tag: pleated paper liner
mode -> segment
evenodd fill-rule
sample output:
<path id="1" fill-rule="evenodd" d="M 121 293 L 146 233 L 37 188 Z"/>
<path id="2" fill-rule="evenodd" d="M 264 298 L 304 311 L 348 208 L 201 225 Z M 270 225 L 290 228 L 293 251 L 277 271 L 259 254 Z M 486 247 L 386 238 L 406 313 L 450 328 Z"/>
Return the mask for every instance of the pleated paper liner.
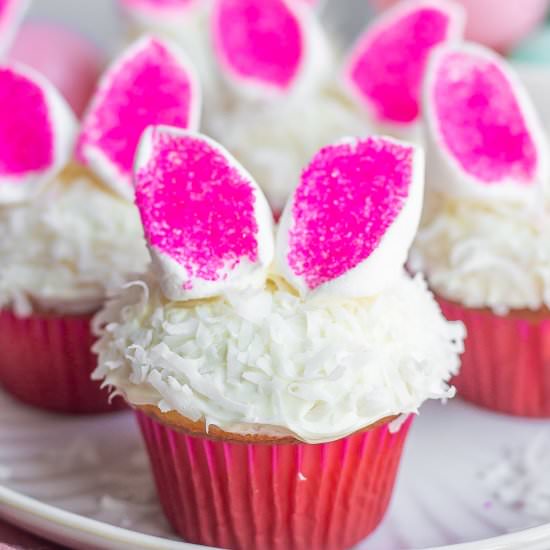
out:
<path id="1" fill-rule="evenodd" d="M 403 447 L 411 421 L 407 421 L 397 433 L 390 433 L 387 423 L 331 443 L 307 444 L 282 439 L 283 443 L 274 443 L 272 439 L 262 444 L 261 436 L 254 437 L 252 442 L 224 439 L 189 434 L 173 428 L 137 409 L 137 416 L 149 454 L 160 500 L 166 515 L 174 528 L 184 540 L 194 543 L 237 550 L 335 550 L 351 548 L 370 534 L 381 522 L 390 500 Z"/>
<path id="2" fill-rule="evenodd" d="M 475 404 L 492 410 L 519 416 L 534 417 L 550 417 L 550 312 L 545 309 L 538 312 L 524 310 L 511 312 L 503 316 L 496 315 L 490 309 L 472 309 L 438 297 L 444 315 L 451 320 L 460 320 L 466 325 L 467 335 L 460 374 L 453 380 L 459 396 Z"/>
<path id="3" fill-rule="evenodd" d="M 41 315 L 19 318 L 12 311 L 4 310 L 0 312 L 0 386 L 20 400 L 30 405 L 57 412 L 80 414 L 102 413 L 118 410 L 126 407 L 124 401 L 118 397 L 110 404 L 108 390 L 100 388 L 100 382 L 89 379 L 96 365 L 97 357 L 90 351 L 94 340 L 90 327 L 91 315 L 73 315 L 69 316 Z"/>

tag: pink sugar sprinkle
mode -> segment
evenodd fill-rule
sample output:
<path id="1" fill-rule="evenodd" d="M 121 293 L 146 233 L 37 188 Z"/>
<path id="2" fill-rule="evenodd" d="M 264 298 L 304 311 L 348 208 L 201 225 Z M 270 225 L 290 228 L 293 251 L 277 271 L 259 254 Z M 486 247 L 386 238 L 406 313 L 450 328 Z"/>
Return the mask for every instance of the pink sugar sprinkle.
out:
<path id="1" fill-rule="evenodd" d="M 122 176 L 131 184 L 131 174 L 136 147 L 143 131 L 150 125 L 163 124 L 184 128 L 190 124 L 191 104 L 198 99 L 193 96 L 193 86 L 189 74 L 167 48 L 157 40 L 149 40 L 146 45 L 130 59 L 126 59 L 108 73 L 104 82 L 96 95 L 84 120 L 76 151 L 77 160 L 88 165 L 85 148 L 92 147 L 99 149 L 117 168 Z"/>
<path id="2" fill-rule="evenodd" d="M 54 159 L 54 137 L 48 104 L 41 88 L 35 83 L 9 69 L 0 69 L 0 104 L 3 114 L 0 118 L 0 176 L 7 176 L 22 175 L 29 172 L 41 171 L 50 167 Z"/>
<path id="3" fill-rule="evenodd" d="M 449 16 L 442 11 L 432 8 L 422 8 L 402 16 L 381 28 L 369 29 L 353 54 L 350 78 L 352 82 L 374 111 L 373 115 L 379 122 L 410 123 L 416 121 L 420 113 L 420 103 L 421 87 L 429 55 L 432 49 L 446 39 L 450 24 Z"/>
<path id="4" fill-rule="evenodd" d="M 214 21 L 214 33 L 216 48 L 226 68 L 234 77 L 270 85 L 282 91 L 290 87 L 297 75 L 305 52 L 303 31 L 300 21 L 285 0 L 219 0 L 217 16 Z"/>
<path id="5" fill-rule="evenodd" d="M 140 211 L 147 241 L 155 248 L 185 267 L 191 277 L 213 282 L 222 279 L 244 259 L 254 262 L 258 260 L 257 225 L 254 207 L 256 198 L 251 184 L 227 158 L 221 151 L 199 137 L 187 136 L 173 136 L 155 133 L 153 140 L 153 154 L 146 166 L 138 171 L 136 177 L 136 203 Z"/>
<path id="6" fill-rule="evenodd" d="M 292 209 L 293 221 L 289 235 L 288 265 L 295 274 L 302 277 L 311 290 L 344 274 L 366 260 L 379 245 L 383 236 L 401 211 L 407 198 L 412 176 L 413 148 L 378 138 L 369 138 L 355 142 L 326 147 L 319 152 L 302 174 L 301 181 L 295 193 Z"/>
<path id="7" fill-rule="evenodd" d="M 500 68 L 492 61 L 465 53 L 449 53 L 443 58 L 438 66 L 433 94 L 439 127 L 443 138 L 450 151 L 465 171 L 486 184 L 491 184 L 509 178 L 524 184 L 532 183 L 537 167 L 537 150 L 528 130 L 519 104 L 511 84 Z"/>

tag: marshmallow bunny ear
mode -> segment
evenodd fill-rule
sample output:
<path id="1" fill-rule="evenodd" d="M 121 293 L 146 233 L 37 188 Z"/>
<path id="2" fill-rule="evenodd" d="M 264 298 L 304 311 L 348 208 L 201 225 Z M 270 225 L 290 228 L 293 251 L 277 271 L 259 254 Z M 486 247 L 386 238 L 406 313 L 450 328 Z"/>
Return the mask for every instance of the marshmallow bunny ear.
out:
<path id="1" fill-rule="evenodd" d="M 118 193 L 129 198 L 133 197 L 132 170 L 135 153 L 141 134 L 151 124 L 165 124 L 183 128 L 197 128 L 200 110 L 200 93 L 198 81 L 193 68 L 179 49 L 155 38 L 144 37 L 127 49 L 104 74 L 84 118 L 76 150 L 77 160 L 90 168 Z"/>
<path id="2" fill-rule="evenodd" d="M 0 56 L 5 55 L 11 45 L 21 21 L 29 5 L 29 0 L 0 0 Z"/>
<path id="3" fill-rule="evenodd" d="M 349 297 L 362 297 L 374 295 L 393 282 L 401 273 L 419 222 L 423 195 L 424 159 L 422 151 L 414 146 L 383 137 L 370 137 L 365 139 L 350 140 L 322 148 L 304 171 L 299 184 L 284 211 L 277 234 L 276 257 L 279 269 L 289 283 L 303 295 L 311 293 Z"/>
<path id="4" fill-rule="evenodd" d="M 61 169 L 71 156 L 77 127 L 76 119 L 65 101 L 53 86 L 39 74 L 28 68 L 5 66 L 0 69 L 0 204 L 21 201 L 28 199 L 57 172 Z"/>
<path id="5" fill-rule="evenodd" d="M 229 81 L 239 92 L 253 97 L 278 96 L 288 93 L 304 81 L 315 80 L 322 71 L 320 63 L 327 63 L 328 55 L 319 23 L 310 7 L 302 0 L 215 0 L 211 24 L 215 52 L 222 69 Z"/>
<path id="6" fill-rule="evenodd" d="M 136 192 L 136 203 L 140 212 L 145 235 L 166 296 L 172 300 L 203 298 L 222 294 L 227 290 L 264 284 L 267 270 L 273 259 L 273 220 L 267 201 L 252 178 L 221 146 L 202 135 L 167 127 L 152 127 L 145 132 L 138 151 L 135 176 Z"/>
<path id="7" fill-rule="evenodd" d="M 419 119 L 423 80 L 429 56 L 435 47 L 443 42 L 460 38 L 462 34 L 464 23 L 464 14 L 461 7 L 447 0 L 411 0 L 400 4 L 385 13 L 366 29 L 353 48 L 344 65 L 344 84 L 364 107 L 375 121 L 383 125 L 392 126 L 406 126 L 416 123 Z"/>
<path id="8" fill-rule="evenodd" d="M 530 100 L 520 81 L 503 59 L 484 47 L 468 44 L 442 47 L 436 52 L 430 64 L 425 86 L 425 112 L 431 158 L 430 165 L 429 182 L 447 194 L 472 195 L 483 199 L 493 197 L 515 200 L 528 200 L 536 196 L 548 177 L 547 157 L 549 149 L 542 129 Z"/>

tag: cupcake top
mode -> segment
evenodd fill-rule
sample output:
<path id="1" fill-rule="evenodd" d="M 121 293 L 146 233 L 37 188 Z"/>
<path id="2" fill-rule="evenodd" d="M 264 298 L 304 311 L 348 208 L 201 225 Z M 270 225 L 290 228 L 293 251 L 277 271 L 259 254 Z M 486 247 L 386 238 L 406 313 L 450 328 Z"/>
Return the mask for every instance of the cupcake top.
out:
<path id="1" fill-rule="evenodd" d="M 193 71 L 176 48 L 155 39 L 145 37 L 125 51 L 104 74 L 80 127 L 71 111 L 58 92 L 42 77 L 31 70 L 20 66 L 0 66 L 0 93 L 2 97 L 0 125 L 0 222 L 3 228 L 0 244 L 0 307 L 13 307 L 19 314 L 30 314 L 33 308 L 82 313 L 97 310 L 110 286 L 118 285 L 133 273 L 145 271 L 149 259 L 137 211 L 131 200 L 133 193 L 131 170 L 135 149 L 143 129 L 152 123 L 168 123 L 182 127 L 196 127 L 198 120 L 198 90 Z"/>
<path id="2" fill-rule="evenodd" d="M 548 146 L 545 135 L 528 95 L 511 68 L 495 54 L 479 46 L 462 44 L 443 47 L 433 57 L 425 87 L 425 110 L 428 133 L 428 196 L 422 224 L 411 256 L 411 268 L 425 272 L 433 289 L 447 298 L 471 307 L 488 307 L 497 313 L 505 313 L 511 309 L 538 309 L 550 305 L 550 208 L 548 192 Z"/>
<path id="3" fill-rule="evenodd" d="M 215 110 L 207 122 L 208 130 L 249 168 L 265 192 L 275 212 L 280 213 L 298 178 L 303 166 L 319 148 L 343 136 L 362 136 L 379 131 L 422 144 L 420 89 L 429 55 L 438 44 L 458 39 L 462 31 L 463 12 L 454 3 L 416 0 L 393 9 L 369 24 L 341 64 L 335 61 L 315 14 L 301 5 L 301 17 L 295 17 L 296 30 L 302 28 L 304 46 L 300 47 L 297 33 L 293 49 L 272 48 L 273 58 L 256 60 L 249 53 L 263 52 L 262 39 L 271 41 L 273 37 L 261 33 L 255 42 L 254 28 L 259 25 L 250 10 L 234 13 L 231 21 L 239 20 L 253 30 L 235 34 L 246 39 L 239 42 L 233 40 L 233 27 L 221 17 L 214 17 L 214 29 L 220 29 L 215 51 L 223 69 L 233 83 L 234 95 L 221 112 Z M 245 73 L 255 69 L 255 79 L 252 84 Z M 317 46 L 308 48 L 316 54 L 308 54 L 306 37 Z M 223 2 L 217 12 L 223 13 Z M 242 3 L 227 0 L 227 4 Z M 251 106 L 251 98 L 257 101 Z"/>
<path id="4" fill-rule="evenodd" d="M 461 323 L 447 323 L 420 275 L 412 280 L 402 268 L 420 216 L 423 186 L 423 157 L 420 150 L 388 138 L 349 139 L 321 149 L 306 167 L 273 235 L 273 224 L 267 201 L 250 175 L 220 145 L 201 135 L 165 127 L 153 127 L 146 132 L 138 152 L 135 175 L 136 199 L 153 262 L 151 271 L 112 299 L 95 320 L 99 365 L 94 376 L 124 395 L 134 406 L 154 405 L 164 412 L 175 411 L 189 419 L 232 432 L 291 436 L 312 443 L 338 439 L 382 420 L 416 411 L 425 399 L 453 396 L 447 380 L 457 371 L 464 333 Z"/>

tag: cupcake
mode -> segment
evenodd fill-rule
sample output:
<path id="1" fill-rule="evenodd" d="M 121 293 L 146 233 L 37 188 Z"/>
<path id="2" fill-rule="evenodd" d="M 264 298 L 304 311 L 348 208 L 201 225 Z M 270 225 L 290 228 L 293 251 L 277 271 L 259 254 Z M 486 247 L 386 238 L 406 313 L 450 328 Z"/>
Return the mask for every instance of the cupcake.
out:
<path id="1" fill-rule="evenodd" d="M 462 320 L 467 327 L 468 335 L 461 373 L 455 382 L 460 395 L 470 401 L 493 410 L 524 416 L 550 416 L 550 242 L 550 205 L 548 191 L 548 144 L 534 109 L 521 83 L 503 59 L 481 46 L 462 44 L 442 47 L 433 57 L 425 84 L 425 111 L 428 134 L 428 196 L 422 224 L 411 255 L 411 268 L 425 273 L 432 289 L 437 293 L 444 312 L 449 318 Z"/>
<path id="2" fill-rule="evenodd" d="M 89 378 L 97 362 L 90 350 L 93 340 L 89 321 L 102 305 L 108 289 L 119 286 L 135 273 L 144 272 L 150 259 L 144 240 L 138 213 L 132 201 L 131 163 L 140 134 L 151 123 L 168 123 L 185 127 L 195 127 L 197 120 L 197 90 L 193 72 L 175 50 L 157 40 L 146 38 L 135 44 L 118 59 L 102 78 L 80 128 L 68 106 L 53 86 L 33 70 L 19 66 L 0 66 L 0 227 L 0 385 L 22 401 L 54 411 L 87 413 L 111 410 L 107 392 Z"/>
<path id="3" fill-rule="evenodd" d="M 420 102 L 421 85 L 429 56 L 435 47 L 443 42 L 456 40 L 462 35 L 463 12 L 453 2 L 409 1 L 369 24 L 343 61 L 339 60 L 313 10 L 303 5 L 298 9 L 278 0 L 281 12 L 285 7 L 289 18 L 294 15 L 294 29 L 301 30 L 302 38 L 293 48 L 288 36 L 300 37 L 277 22 L 275 10 L 265 5 L 265 18 L 281 31 L 276 40 L 269 32 L 259 32 L 257 13 L 249 8 L 250 0 L 224 0 L 217 2 L 212 16 L 214 33 L 214 52 L 226 81 L 232 84 L 225 109 L 208 118 L 207 127 L 251 172 L 265 192 L 276 214 L 280 213 L 293 188 L 303 166 L 319 148 L 343 136 L 364 136 L 376 131 L 422 144 L 422 134 Z M 235 26 L 246 30 L 235 34 Z M 282 46 L 273 47 L 274 41 Z"/>
<path id="4" fill-rule="evenodd" d="M 137 204 L 152 258 L 152 269 L 115 296 L 96 317 L 98 367 L 93 376 L 114 388 L 135 410 L 146 443 L 163 508 L 175 529 L 186 541 L 225 548 L 250 549 L 347 549 L 368 535 L 378 525 L 388 505 L 410 419 L 426 399 L 448 399 L 455 392 L 446 382 L 458 371 L 463 335 L 463 325 L 446 321 L 421 275 L 411 278 L 402 267 L 419 221 L 423 190 L 423 154 L 418 148 L 386 138 L 348 139 L 320 150 L 305 169 L 275 231 L 266 197 L 245 169 L 218 144 L 199 134 L 167 127 L 147 129 L 137 153 L 135 180 Z"/>
<path id="5" fill-rule="evenodd" d="M 299 177 L 301 169 L 319 148 L 345 135 L 361 136 L 369 133 L 368 121 L 364 115 L 342 91 L 338 83 L 335 51 L 314 10 L 306 3 L 271 0 L 261 5 L 251 0 L 218 0 L 214 5 L 211 16 L 213 51 L 226 86 L 224 101 L 205 121 L 207 130 L 246 166 L 264 191 L 276 215 L 280 214 Z"/>

